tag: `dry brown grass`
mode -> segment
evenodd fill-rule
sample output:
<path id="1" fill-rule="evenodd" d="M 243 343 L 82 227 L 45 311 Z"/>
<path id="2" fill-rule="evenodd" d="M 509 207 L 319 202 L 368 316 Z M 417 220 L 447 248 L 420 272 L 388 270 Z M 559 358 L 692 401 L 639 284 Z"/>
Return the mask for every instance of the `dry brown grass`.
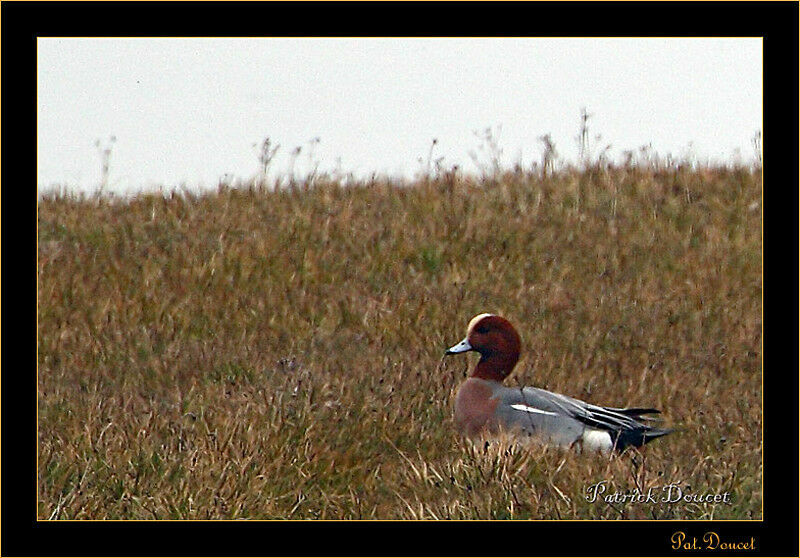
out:
<path id="1" fill-rule="evenodd" d="M 760 519 L 762 500 L 761 265 L 760 174 L 742 170 L 613 170 L 563 171 L 543 180 L 529 173 L 507 173 L 482 180 L 452 175 L 404 186 L 378 180 L 345 187 L 319 179 L 313 188 L 274 192 L 256 188 L 224 189 L 209 195 L 141 195 L 127 201 L 47 195 L 38 204 L 38 480 L 39 518 L 468 519 L 525 518 Z M 681 431 L 613 460 L 549 449 L 470 445 L 454 432 L 451 416 L 454 391 L 475 360 L 472 355 L 442 362 L 443 349 L 462 338 L 469 317 L 488 310 L 511 318 L 523 336 L 523 357 L 511 382 L 531 384 L 609 406 L 654 405 Z M 585 489 L 603 479 L 620 492 L 677 483 L 694 492 L 731 492 L 733 505 L 587 503 Z"/>

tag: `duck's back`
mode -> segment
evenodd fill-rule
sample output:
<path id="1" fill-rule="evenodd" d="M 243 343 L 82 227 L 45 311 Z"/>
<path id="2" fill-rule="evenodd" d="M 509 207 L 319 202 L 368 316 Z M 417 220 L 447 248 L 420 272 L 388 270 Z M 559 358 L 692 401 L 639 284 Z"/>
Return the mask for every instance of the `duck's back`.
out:
<path id="1" fill-rule="evenodd" d="M 496 393 L 501 397 L 497 409 L 505 409 L 506 420 L 522 425 L 528 420 L 533 431 L 538 431 L 560 445 L 570 445 L 578 442 L 586 446 L 605 451 L 615 448 L 621 450 L 629 446 L 641 446 L 654 439 L 669 433 L 673 430 L 657 428 L 643 422 L 652 420 L 641 415 L 659 412 L 654 408 L 618 408 L 604 407 L 588 403 L 575 398 L 533 387 L 523 388 L 504 388 Z"/>
<path id="2" fill-rule="evenodd" d="M 527 435 L 542 438 L 549 443 L 564 447 L 569 447 L 579 442 L 589 442 L 593 449 L 609 450 L 612 446 L 610 436 L 597 438 L 592 429 L 569 413 L 559 403 L 557 394 L 531 387 L 521 388 L 512 388 L 500 386 L 502 389 L 495 390 L 499 400 L 496 412 L 501 422 L 508 427 L 518 429 Z"/>
<path id="3" fill-rule="evenodd" d="M 544 441 L 561 446 L 570 446 L 581 439 L 586 429 L 584 424 L 560 412 L 556 405 L 540 394 L 536 388 L 515 389 L 506 387 L 497 382 L 473 377 L 466 380 L 459 390 L 456 398 L 455 411 L 455 420 L 458 427 L 469 436 L 475 436 L 483 432 L 495 434 L 500 430 L 514 431 L 525 436 L 544 438 Z"/>

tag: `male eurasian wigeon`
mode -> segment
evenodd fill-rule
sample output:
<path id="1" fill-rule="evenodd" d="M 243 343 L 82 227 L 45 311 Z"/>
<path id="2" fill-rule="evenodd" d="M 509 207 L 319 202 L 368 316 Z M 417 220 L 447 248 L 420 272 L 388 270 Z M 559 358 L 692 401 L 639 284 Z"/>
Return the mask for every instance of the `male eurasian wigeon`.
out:
<path id="1" fill-rule="evenodd" d="M 512 388 L 503 386 L 502 381 L 511 373 L 519 358 L 521 343 L 520 336 L 509 321 L 497 315 L 484 313 L 476 316 L 469 322 L 466 338 L 446 351 L 446 356 L 476 350 L 481 357 L 472 374 L 460 387 L 455 401 L 455 421 L 460 430 L 472 438 L 485 432 L 492 434 L 501 429 L 528 436 L 536 435 L 546 443 L 564 447 L 577 447 L 608 452 L 613 449 L 621 451 L 630 446 L 638 447 L 673 430 L 653 427 L 640 421 L 654 420 L 642 415 L 660 412 L 651 408 L 612 408 L 593 405 L 574 398 L 533 387 Z"/>

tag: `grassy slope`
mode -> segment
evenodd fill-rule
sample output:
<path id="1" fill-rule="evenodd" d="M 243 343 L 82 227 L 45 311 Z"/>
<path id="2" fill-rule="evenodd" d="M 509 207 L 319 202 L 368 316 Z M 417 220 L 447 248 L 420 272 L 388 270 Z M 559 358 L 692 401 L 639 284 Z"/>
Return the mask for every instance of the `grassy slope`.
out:
<path id="1" fill-rule="evenodd" d="M 39 202 L 39 517 L 73 518 L 755 518 L 761 518 L 761 289 L 760 175 L 715 169 L 662 172 L 617 169 L 607 172 L 564 172 L 545 180 L 518 172 L 482 182 L 450 177 L 403 187 L 377 182 L 342 188 L 330 183 L 292 192 L 232 190 L 196 197 L 140 196 L 124 203 L 48 196 Z M 474 447 L 455 434 L 451 418 L 454 391 L 475 360 L 474 354 L 442 360 L 443 349 L 462 338 L 468 319 L 485 310 L 511 318 L 523 336 L 523 357 L 510 383 L 531 384 L 606 405 L 654 405 L 685 430 L 614 460 L 539 448 Z M 734 505 L 590 503 L 584 497 L 586 486 L 607 479 L 610 491 L 645 490 L 675 481 L 695 492 L 732 492 Z"/>

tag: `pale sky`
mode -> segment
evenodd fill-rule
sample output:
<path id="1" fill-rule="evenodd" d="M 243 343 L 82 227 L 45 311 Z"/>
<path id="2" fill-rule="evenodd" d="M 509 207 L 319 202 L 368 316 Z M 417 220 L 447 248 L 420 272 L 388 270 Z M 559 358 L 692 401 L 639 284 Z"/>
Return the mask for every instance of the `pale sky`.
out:
<path id="1" fill-rule="evenodd" d="M 762 127 L 762 43 L 760 38 L 662 39 L 445 38 L 95 39 L 38 38 L 38 184 L 41 189 L 56 184 L 75 190 L 94 191 L 102 178 L 98 139 L 104 147 L 114 135 L 109 170 L 110 189 L 118 192 L 180 187 L 214 187 L 223 175 L 246 179 L 258 173 L 257 145 L 267 136 L 280 145 L 269 176 L 286 175 L 293 148 L 302 147 L 294 168 L 298 176 L 317 164 L 320 170 L 412 176 L 424 167 L 434 137 L 438 140 L 432 155 L 447 167 L 457 164 L 466 171 L 478 171 L 470 152 L 487 164 L 490 158 L 477 134 L 490 127 L 507 166 L 541 161 L 541 136 L 550 133 L 562 158 L 576 161 L 581 108 L 588 108 L 590 134 L 601 134 L 600 146 L 611 144 L 612 159 L 649 143 L 659 155 L 690 156 L 698 160 L 731 161 L 737 151 L 745 162 L 754 158 L 753 137 Z"/>

